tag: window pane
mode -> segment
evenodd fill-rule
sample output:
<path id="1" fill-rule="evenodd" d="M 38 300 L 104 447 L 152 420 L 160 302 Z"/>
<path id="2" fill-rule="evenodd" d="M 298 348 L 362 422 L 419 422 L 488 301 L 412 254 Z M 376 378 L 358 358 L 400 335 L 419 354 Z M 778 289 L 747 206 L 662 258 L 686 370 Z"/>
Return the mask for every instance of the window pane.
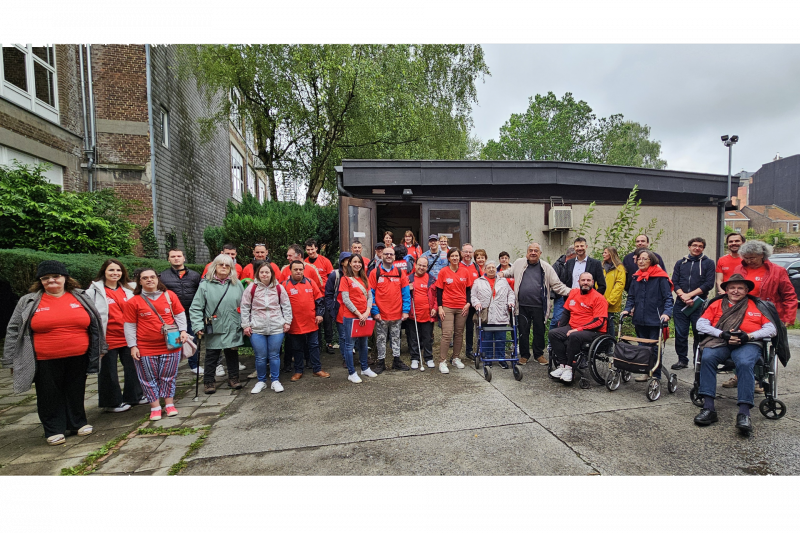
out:
<path id="1" fill-rule="evenodd" d="M 347 239 L 351 242 L 357 239 L 362 243 L 362 255 L 366 258 L 371 258 L 370 251 L 375 242 L 371 233 L 371 208 L 352 206 L 348 206 L 348 217 L 350 234 Z"/>
<path id="2" fill-rule="evenodd" d="M 240 153 L 231 145 L 231 167 L 232 187 L 233 197 L 241 200 L 243 189 L 243 159 Z"/>
<path id="3" fill-rule="evenodd" d="M 430 232 L 437 235 L 444 234 L 452 235 L 452 237 L 448 237 L 448 243 L 450 247 L 461 247 L 460 228 L 460 210 L 441 210 L 431 209 L 429 213 L 430 219 Z"/>
<path id="4" fill-rule="evenodd" d="M 54 66 L 54 47 L 32 47 L 33 53 L 34 55 L 45 62 L 51 66 Z"/>
<path id="5" fill-rule="evenodd" d="M 34 71 L 36 95 L 37 99 L 50 105 L 51 106 L 55 107 L 55 99 L 53 81 L 53 73 L 45 67 L 34 61 Z"/>
<path id="6" fill-rule="evenodd" d="M 3 58 L 4 76 L 5 80 L 25 91 L 28 91 L 28 87 L 25 62 L 26 54 L 13 46 L 8 47 L 3 47 Z"/>

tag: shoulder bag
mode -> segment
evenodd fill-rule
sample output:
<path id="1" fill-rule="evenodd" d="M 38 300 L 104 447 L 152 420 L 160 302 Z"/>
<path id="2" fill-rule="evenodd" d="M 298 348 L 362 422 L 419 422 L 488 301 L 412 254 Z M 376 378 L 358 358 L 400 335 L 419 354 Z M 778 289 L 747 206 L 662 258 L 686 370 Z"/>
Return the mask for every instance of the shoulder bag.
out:
<path id="1" fill-rule="evenodd" d="M 167 324 L 146 296 L 140 294 L 140 296 L 153 311 L 162 323 L 162 327 L 161 329 L 166 345 L 169 350 L 174 350 L 181 348 L 182 344 L 180 340 L 180 333 L 176 321 L 172 324 Z M 173 320 L 175 320 L 174 314 L 172 310 L 171 300 L 166 292 L 164 294 L 169 305 L 170 313 L 173 317 Z"/>

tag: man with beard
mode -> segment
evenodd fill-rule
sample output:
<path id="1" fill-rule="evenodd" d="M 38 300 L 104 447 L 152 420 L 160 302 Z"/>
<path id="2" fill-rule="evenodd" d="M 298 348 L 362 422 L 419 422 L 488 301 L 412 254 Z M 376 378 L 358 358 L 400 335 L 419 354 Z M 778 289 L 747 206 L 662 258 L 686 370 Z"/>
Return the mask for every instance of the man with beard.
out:
<path id="1" fill-rule="evenodd" d="M 553 355 L 559 364 L 558 368 L 550 373 L 552 377 L 559 378 L 564 382 L 571 382 L 573 377 L 573 366 L 576 357 L 580 352 L 582 343 L 590 342 L 602 333 L 606 332 L 608 303 L 603 295 L 595 289 L 593 276 L 587 272 L 583 272 L 579 278 L 579 288 L 574 289 L 567 295 L 560 324 L 569 324 L 549 331 L 549 340 L 553 350 Z"/>
<path id="2" fill-rule="evenodd" d="M 739 233 L 731 233 L 726 236 L 726 243 L 729 253 L 718 260 L 716 267 L 716 283 L 717 295 L 721 295 L 723 291 L 720 284 L 727 282 L 734 272 L 735 268 L 742 263 L 742 259 L 738 252 L 740 248 L 746 241 L 745 237 Z"/>

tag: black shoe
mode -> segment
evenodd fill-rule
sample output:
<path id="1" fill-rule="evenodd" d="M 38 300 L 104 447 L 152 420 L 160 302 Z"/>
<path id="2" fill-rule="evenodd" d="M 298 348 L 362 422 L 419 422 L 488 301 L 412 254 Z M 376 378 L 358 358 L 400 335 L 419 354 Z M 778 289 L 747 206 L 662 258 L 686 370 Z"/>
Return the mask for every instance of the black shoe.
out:
<path id="1" fill-rule="evenodd" d="M 500 361 L 499 364 L 501 368 L 505 369 L 509 369 L 509 367 L 508 363 L 504 361 Z"/>
<path id="2" fill-rule="evenodd" d="M 397 370 L 408 371 L 411 369 L 404 363 L 403 363 L 399 357 L 394 357 L 392 367 L 393 370 Z"/>
<path id="3" fill-rule="evenodd" d="M 385 364 L 385 359 L 378 359 L 378 360 L 375 365 L 374 372 L 377 374 L 381 374 L 386 369 Z"/>
<path id="4" fill-rule="evenodd" d="M 327 344 L 326 349 L 326 353 L 331 354 L 335 354 L 334 349 L 332 344 Z"/>
<path id="5" fill-rule="evenodd" d="M 742 435 L 748 436 L 752 433 L 751 416 L 739 413 L 736 419 L 736 427 Z"/>
<path id="6" fill-rule="evenodd" d="M 468 349 L 466 355 L 466 357 L 470 360 L 474 361 L 475 359 L 474 355 L 471 350 Z"/>
<path id="7" fill-rule="evenodd" d="M 705 409 L 701 409 L 700 413 L 694 418 L 694 423 L 699 426 L 708 426 L 718 421 L 718 417 L 716 411 Z"/>
<path id="8" fill-rule="evenodd" d="M 677 370 L 684 369 L 688 367 L 688 363 L 679 361 L 679 362 L 672 365 L 671 368 L 673 370 Z"/>

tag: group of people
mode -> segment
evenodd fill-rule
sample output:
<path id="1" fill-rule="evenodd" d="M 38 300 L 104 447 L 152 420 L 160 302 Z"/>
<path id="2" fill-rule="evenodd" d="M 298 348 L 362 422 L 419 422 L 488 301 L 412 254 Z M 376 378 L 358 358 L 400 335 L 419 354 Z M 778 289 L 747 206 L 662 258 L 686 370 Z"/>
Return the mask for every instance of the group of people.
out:
<path id="1" fill-rule="evenodd" d="M 131 279 L 124 265 L 113 258 L 106 261 L 87 290 L 83 291 L 59 261 L 43 261 L 38 267 L 35 284 L 19 302 L 8 326 L 3 364 L 13 369 L 15 393 L 23 392 L 36 383 L 38 408 L 48 444 L 62 444 L 67 433 L 91 434 L 83 404 L 87 373 L 98 372 L 99 406 L 110 412 L 122 412 L 137 404 L 150 404 L 151 420 L 177 415 L 174 399 L 180 357 L 187 356 L 190 369 L 203 377 L 205 394 L 216 392 L 216 378 L 227 374 L 228 387 L 241 390 L 239 348 L 248 340 L 255 354 L 254 395 L 268 387 L 282 393 L 281 372 L 291 373 L 290 382 L 302 380 L 308 367 L 316 378 L 331 377 L 322 367 L 320 349 L 334 354 L 334 324 L 349 382 L 360 383 L 363 377 L 374 378 L 386 370 L 387 345 L 392 349 L 391 369 L 405 371 L 425 365 L 448 375 L 451 366 L 463 370 L 462 350 L 472 359 L 476 325 L 488 326 L 478 348 L 487 359 L 504 359 L 507 324 L 518 325 L 520 366 L 532 359 L 546 366 L 546 339 L 559 366 L 550 375 L 570 383 L 581 345 L 601 334 L 614 331 L 615 315 L 630 316 L 638 337 L 658 340 L 659 329 L 674 317 L 677 360 L 672 369 L 688 367 L 688 330 L 707 335 L 704 346 L 713 362 L 731 357 L 737 363 L 740 413 L 739 429 L 747 427 L 755 389 L 751 340 L 775 335 L 775 327 L 756 304 L 771 303 L 783 324 L 793 324 L 798 302 L 785 270 L 770 263 L 771 246 L 735 233 L 727 236 L 728 254 L 716 262 L 704 255 L 705 239 L 691 238 L 687 255 L 676 263 L 670 278 L 661 257 L 650 249 L 647 235 L 636 237 L 636 250 L 621 259 L 615 247 L 604 247 L 601 260 L 589 256 L 585 239 L 580 236 L 552 266 L 541 258 L 541 245 L 530 242 L 524 257 L 511 262 L 507 251 L 494 260 L 468 243 L 451 248 L 445 235 L 430 235 L 425 251 L 409 230 L 398 245 L 388 231 L 368 261 L 358 240 L 340 254 L 337 269 L 321 254 L 314 239 L 289 246 L 283 269 L 270 260 L 266 243 L 255 243 L 252 262 L 243 267 L 236 262 L 237 248 L 226 244 L 201 275 L 187 268 L 182 250 L 170 249 L 168 270 L 138 269 Z M 695 421 L 699 426 L 715 422 L 716 368 L 702 368 L 700 390 L 706 405 Z M 400 358 L 401 332 L 405 330 L 412 361 L 410 368 Z M 435 362 L 433 340 L 437 324 L 442 333 Z M 370 360 L 368 340 L 374 331 L 376 359 Z M 195 345 L 205 343 L 205 362 L 201 366 Z M 118 382 L 118 360 L 124 368 L 124 387 Z M 703 306 L 715 286 L 720 298 Z M 549 333 L 544 335 L 552 311 Z"/>

